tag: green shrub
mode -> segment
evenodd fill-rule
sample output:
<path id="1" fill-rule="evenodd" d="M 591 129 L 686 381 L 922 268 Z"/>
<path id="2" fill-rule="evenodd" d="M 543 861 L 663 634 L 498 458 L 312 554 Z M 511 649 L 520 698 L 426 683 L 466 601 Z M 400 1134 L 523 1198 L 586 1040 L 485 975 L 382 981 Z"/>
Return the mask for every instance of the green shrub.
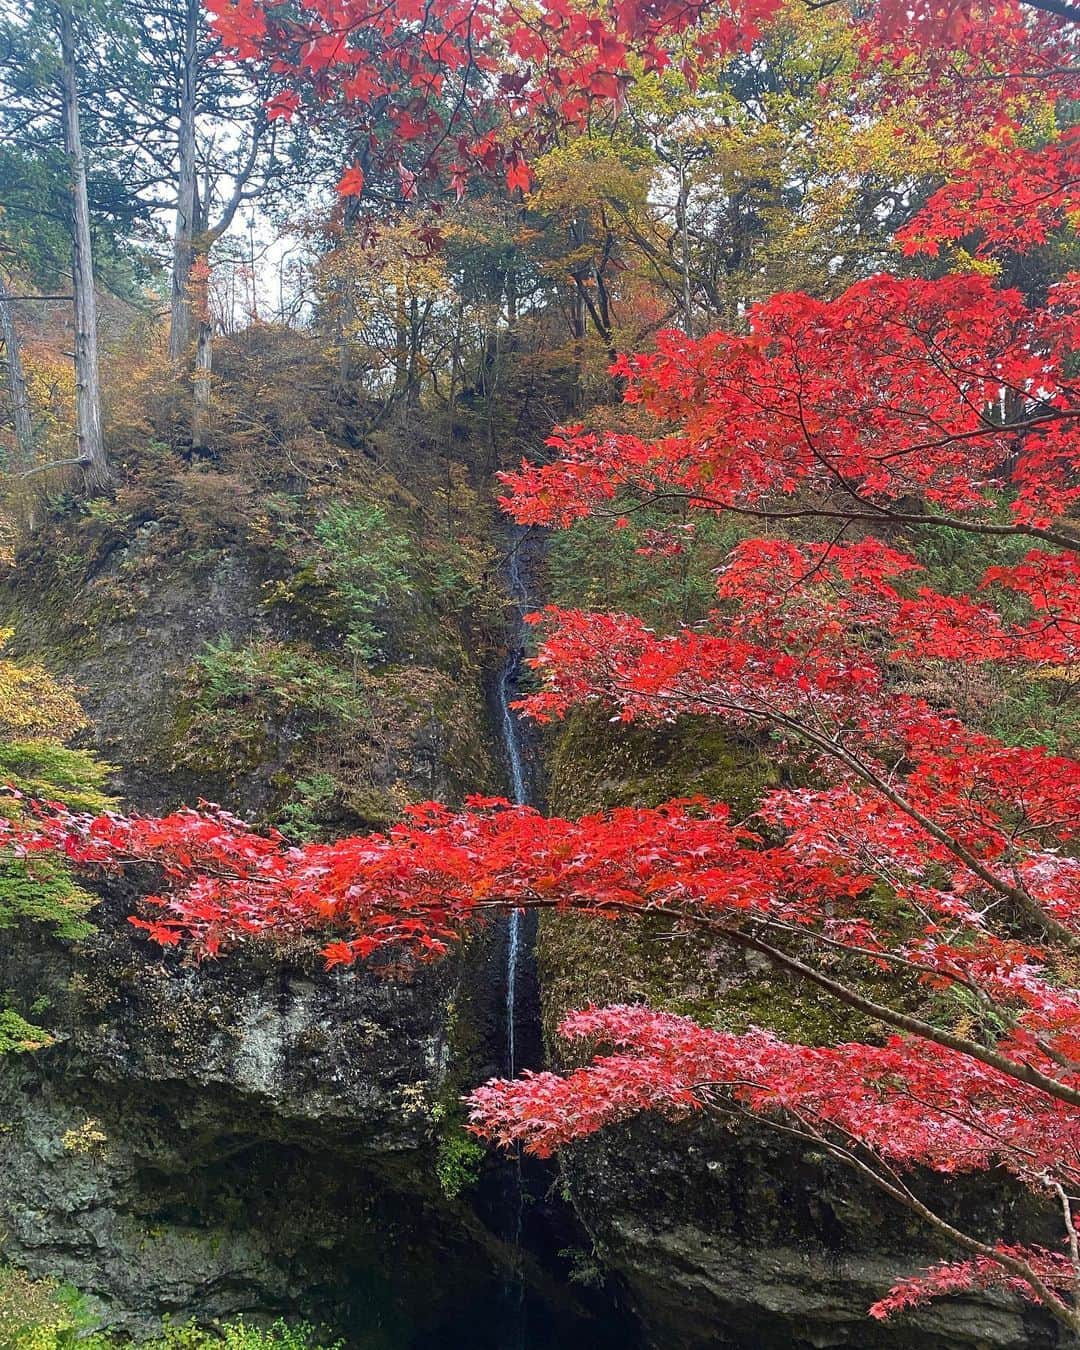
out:
<path id="1" fill-rule="evenodd" d="M 275 825 L 283 834 L 299 843 L 307 843 L 322 837 L 323 817 L 327 809 L 333 804 L 339 793 L 339 784 L 332 774 L 320 770 L 306 778 L 297 780 L 293 785 L 291 797 L 277 813 Z"/>
<path id="2" fill-rule="evenodd" d="M 52 1280 L 32 1279 L 23 1272 L 10 1267 L 0 1267 L 0 1350 L 62 1350 L 75 1345 L 79 1333 L 87 1328 L 78 1295 Z"/>
<path id="3" fill-rule="evenodd" d="M 38 800 L 61 800 L 73 810 L 97 813 L 109 808 L 114 802 L 103 790 L 111 768 L 88 751 L 71 749 L 49 740 L 0 742 L 0 782 Z"/>
<path id="4" fill-rule="evenodd" d="M 42 854 L 26 858 L 0 852 L 0 928 L 11 928 L 26 919 L 45 925 L 58 937 L 70 940 L 82 939 L 94 930 L 84 917 L 97 902 L 96 897 L 78 887 L 61 858 Z"/>
<path id="5" fill-rule="evenodd" d="M 364 704 L 351 674 L 320 658 L 308 645 L 261 640 L 236 648 L 226 636 L 197 656 L 194 663 L 195 711 L 210 714 L 227 711 L 231 716 L 241 715 L 248 704 L 252 711 L 279 714 L 300 711 L 318 718 L 356 718 L 364 713 Z"/>
<path id="6" fill-rule="evenodd" d="M 13 1009 L 9 1007 L 0 1010 L 0 1055 L 12 1053 L 27 1053 L 46 1048 L 54 1042 L 54 1037 L 42 1028 L 36 1026 L 29 1022 Z"/>
<path id="7" fill-rule="evenodd" d="M 89 725 L 73 694 L 36 665 L 22 665 L 0 660 L 0 723 L 0 783 L 27 798 L 45 801 L 60 800 L 76 811 L 101 812 L 113 805 L 104 788 L 110 768 L 87 751 L 68 748 L 59 742 Z M 77 941 L 94 931 L 86 916 L 98 900 L 77 885 L 64 859 L 40 854 L 23 859 L 8 851 L 0 851 L 0 929 L 10 929 L 27 920 L 44 925 L 57 937 Z M 0 999 L 0 1054 L 40 1050 L 55 1040 L 45 1029 L 35 1026 L 7 999 Z M 0 816 L 16 821 L 28 811 L 25 802 L 10 792 L 0 797 Z M 0 641 L 10 636 L 10 630 L 1 630 Z"/>
<path id="8" fill-rule="evenodd" d="M 250 1325 L 241 1318 L 232 1321 L 214 1324 L 209 1328 L 199 1327 L 192 1323 L 180 1326 L 166 1327 L 162 1336 L 147 1343 L 146 1350 L 336 1350 L 342 1343 L 319 1340 L 313 1328 L 306 1323 L 288 1324 L 280 1319 L 265 1329 Z"/>
<path id="9" fill-rule="evenodd" d="M 452 1200 L 477 1181 L 481 1163 L 486 1154 L 486 1149 L 475 1137 L 466 1132 L 459 1119 L 447 1117 L 437 1141 L 435 1171 L 442 1193 Z"/>
<path id="10" fill-rule="evenodd" d="M 407 594 L 413 583 L 414 549 L 411 538 L 391 521 L 385 508 L 365 503 L 331 503 L 314 530 L 321 551 L 314 563 L 317 571 L 345 612 L 347 646 L 354 655 L 365 662 L 377 658 L 385 635 L 377 620 L 379 613 Z"/>
<path id="11" fill-rule="evenodd" d="M 366 697 L 352 672 L 319 657 L 309 645 L 260 639 L 238 647 L 227 637 L 207 646 L 195 659 L 189 672 L 186 692 L 173 728 L 174 761 L 206 773 L 239 774 L 280 758 L 281 750 L 274 742 L 286 726 L 307 738 L 343 728 L 362 720 L 368 711 Z"/>

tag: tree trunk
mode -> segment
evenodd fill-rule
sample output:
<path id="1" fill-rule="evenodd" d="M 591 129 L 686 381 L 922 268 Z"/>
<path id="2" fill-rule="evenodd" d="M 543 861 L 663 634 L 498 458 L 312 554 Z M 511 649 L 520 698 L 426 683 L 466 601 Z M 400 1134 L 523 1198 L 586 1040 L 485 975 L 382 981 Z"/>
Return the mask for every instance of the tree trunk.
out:
<path id="1" fill-rule="evenodd" d="M 340 302 L 335 319 L 337 354 L 337 377 L 338 385 L 341 391 L 346 391 L 351 383 L 352 375 L 352 361 L 350 341 L 341 315 Z"/>
<path id="2" fill-rule="evenodd" d="M 408 351 L 405 398 L 408 406 L 413 407 L 419 403 L 421 388 L 420 372 L 421 350 L 421 336 L 422 324 L 418 300 L 414 295 L 410 300 L 408 310 Z"/>
<path id="3" fill-rule="evenodd" d="M 519 303 L 518 286 L 518 275 L 516 267 L 512 264 L 508 268 L 505 275 L 505 290 L 507 323 L 506 346 L 507 353 L 512 356 L 517 353 L 518 343 Z"/>
<path id="4" fill-rule="evenodd" d="M 193 449 L 205 449 L 210 419 L 213 322 L 209 306 L 210 256 L 214 244 L 230 228 L 257 165 L 262 136 L 266 128 L 265 112 L 258 112 L 244 164 L 236 173 L 232 195 L 223 207 L 218 220 L 212 224 L 208 218 L 214 183 L 211 165 L 207 162 L 201 195 L 195 159 L 194 128 L 197 63 L 197 39 L 201 0 L 187 0 L 186 56 L 183 83 L 186 99 L 190 84 L 189 116 L 191 169 L 184 179 L 184 201 L 190 228 L 180 232 L 178 207 L 178 237 L 186 232 L 187 240 L 178 239 L 175 261 L 173 297 L 174 315 L 182 310 L 183 342 L 179 328 L 175 334 L 179 361 L 189 350 L 194 327 L 195 349 L 191 430 Z M 170 354 L 174 335 L 170 331 Z"/>
<path id="5" fill-rule="evenodd" d="M 399 286 L 395 288 L 395 317 L 393 362 L 394 366 L 394 381 L 392 399 L 396 401 L 404 394 L 408 386 L 408 333 L 406 300 L 403 288 Z"/>
<path id="6" fill-rule="evenodd" d="M 193 317 L 193 298 L 191 292 L 191 271 L 194 258 L 194 242 L 197 209 L 195 116 L 198 55 L 197 47 L 200 17 L 200 0 L 187 0 L 184 47 L 179 84 L 179 116 L 177 202 L 173 247 L 173 263 L 168 353 L 170 362 L 176 367 L 187 359 L 192 339 Z"/>
<path id="7" fill-rule="evenodd" d="M 212 356 L 212 330 L 209 321 L 200 320 L 198 324 L 193 385 L 192 445 L 194 450 L 201 451 L 208 447 L 210 424 Z"/>
<path id="8" fill-rule="evenodd" d="M 3 342 L 6 357 L 7 379 L 13 414 L 16 451 L 14 468 L 19 472 L 25 472 L 32 467 L 34 460 L 34 436 L 28 392 L 21 359 L 21 351 L 12 308 L 3 276 L 0 273 L 0 338 Z"/>
<path id="9" fill-rule="evenodd" d="M 78 458 L 85 468 L 88 485 L 97 489 L 108 482 L 110 474 L 102 435 L 97 333 L 97 322 L 85 157 L 81 140 L 74 27 L 70 0 L 58 4 L 62 69 L 62 92 L 64 143 L 69 163 L 72 218 L 72 263 L 75 340 L 76 425 Z"/>
<path id="10" fill-rule="evenodd" d="M 196 330 L 196 342 L 192 394 L 192 446 L 195 451 L 205 450 L 208 446 L 210 426 L 213 323 L 210 304 L 210 265 L 208 256 L 200 255 L 191 266 L 191 287 Z"/>
<path id="11" fill-rule="evenodd" d="M 685 157 L 685 147 L 680 142 L 678 160 L 678 175 L 679 187 L 676 214 L 677 229 L 680 235 L 681 249 L 682 293 L 682 316 L 684 332 L 691 338 L 694 334 L 690 264 L 690 246 L 688 221 L 689 199 L 689 181 L 686 170 Z"/>

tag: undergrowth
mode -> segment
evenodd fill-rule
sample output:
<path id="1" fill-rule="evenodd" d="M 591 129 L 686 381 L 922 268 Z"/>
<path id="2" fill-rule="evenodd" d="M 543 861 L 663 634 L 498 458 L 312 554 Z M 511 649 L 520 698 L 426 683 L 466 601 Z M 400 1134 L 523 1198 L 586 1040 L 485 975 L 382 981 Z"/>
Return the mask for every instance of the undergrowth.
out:
<path id="1" fill-rule="evenodd" d="M 52 1279 L 35 1279 L 12 1267 L 1 1267 L 0 1272 L 0 1350 L 98 1350 L 119 1350 L 130 1341 L 96 1329 L 93 1314 L 77 1291 Z M 313 1327 L 305 1323 L 288 1324 L 281 1319 L 268 1326 L 256 1326 L 239 1319 L 199 1325 L 194 1322 L 178 1324 L 163 1320 L 159 1333 L 140 1343 L 143 1350 L 338 1350 L 342 1343 L 321 1338 Z"/>

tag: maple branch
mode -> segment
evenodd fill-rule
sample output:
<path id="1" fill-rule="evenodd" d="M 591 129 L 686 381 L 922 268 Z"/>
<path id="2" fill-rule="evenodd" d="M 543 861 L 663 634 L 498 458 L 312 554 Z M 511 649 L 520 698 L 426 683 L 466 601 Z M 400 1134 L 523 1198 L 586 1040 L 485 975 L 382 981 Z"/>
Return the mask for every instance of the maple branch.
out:
<path id="1" fill-rule="evenodd" d="M 873 507 L 867 511 L 844 511 L 822 507 L 789 508 L 783 509 L 737 505 L 729 501 L 701 493 L 673 489 L 649 494 L 646 500 L 617 510 L 596 509 L 594 514 L 602 518 L 613 518 L 646 509 L 656 502 L 668 500 L 684 502 L 691 507 L 698 505 L 717 511 L 729 511 L 737 515 L 770 521 L 812 518 L 846 521 L 877 521 L 888 520 L 903 524 L 950 529 L 991 536 L 1021 536 L 1037 538 L 1069 551 L 1080 552 L 1080 538 L 1047 529 L 1024 524 L 996 524 L 928 513 L 905 512 L 873 505 L 860 498 L 859 503 Z"/>
<path id="2" fill-rule="evenodd" d="M 920 963 L 901 953 L 883 948 L 867 947 L 831 938 L 821 933 L 814 933 L 813 940 L 815 944 L 863 958 L 869 963 L 878 962 L 890 964 L 919 975 L 940 977 L 941 972 L 934 967 Z M 964 988 L 983 1001 L 987 1007 L 995 1007 L 993 1001 L 986 991 L 969 976 L 958 973 L 949 976 L 951 982 Z M 806 936 L 803 932 L 794 925 L 771 918 L 759 921 L 771 930 L 792 937 Z M 1070 1070 L 1080 1067 L 1058 1060 L 1060 1067 Z"/>
<path id="3" fill-rule="evenodd" d="M 704 917 L 687 915 L 691 922 L 722 934 L 731 941 L 765 956 L 774 964 L 795 974 L 822 989 L 854 1009 L 895 1027 L 975 1059 L 1014 1079 L 1074 1106 L 1080 1106 L 1080 1091 L 1032 1067 L 949 1031 L 938 1028 L 920 1018 L 875 1001 L 818 970 L 800 959 L 747 932 Z"/>
<path id="4" fill-rule="evenodd" d="M 695 698 L 700 704 L 738 713 L 753 721 L 778 725 L 842 764 L 917 824 L 958 859 L 970 871 L 988 886 L 1013 904 L 1039 927 L 1071 950 L 1080 949 L 1080 937 L 1048 913 L 1031 894 L 1020 886 L 1007 881 L 984 864 L 962 843 L 947 830 L 909 801 L 864 760 L 836 737 L 815 731 L 804 722 L 776 709 L 741 702 L 734 698 L 719 698 L 700 692 Z M 678 710 L 679 700 L 661 691 L 654 696 Z"/>
<path id="5" fill-rule="evenodd" d="M 1080 409 L 1058 409 L 1017 422 L 996 424 L 988 420 L 979 408 L 973 409 L 983 422 L 983 426 L 963 432 L 952 432 L 936 440 L 913 444 L 902 449 L 890 451 L 872 457 L 875 463 L 882 463 L 912 454 L 946 447 L 958 442 L 1030 430 L 1047 424 L 1080 417 Z"/>
<path id="6" fill-rule="evenodd" d="M 973 1040 L 929 1023 L 920 1018 L 874 1000 L 748 931 L 691 911 L 670 911 L 661 907 L 621 900 L 607 902 L 603 908 L 608 912 L 629 914 L 639 918 L 660 918 L 674 927 L 684 923 L 722 937 L 734 945 L 751 950 L 765 957 L 774 965 L 815 985 L 850 1007 L 890 1026 L 979 1061 L 1008 1077 L 1073 1106 L 1080 1106 L 1080 1089 L 1052 1077 L 1024 1062 L 1014 1060 Z M 516 908 L 573 912 L 574 907 L 554 899 L 537 895 L 517 895 L 490 898 L 475 905 L 478 911 L 489 910 L 504 913 Z"/>
<path id="7" fill-rule="evenodd" d="M 896 1090 L 901 1095 L 916 1103 L 928 1112 L 938 1114 L 955 1121 L 967 1129 L 981 1134 L 996 1146 L 1002 1156 L 1009 1152 L 1029 1158 L 1035 1164 L 1038 1160 L 1037 1155 L 1029 1148 L 1023 1147 L 999 1133 L 988 1128 L 982 1119 L 966 1116 L 958 1111 L 924 1099 L 906 1087 Z M 1066 1163 L 1062 1163 L 1062 1171 L 1072 1181 L 1080 1180 L 1076 1168 L 1072 1168 Z M 1045 1171 L 1039 1180 L 1047 1181 Z"/>
<path id="8" fill-rule="evenodd" d="M 1080 7 L 1068 3 L 1064 0 L 1019 0 L 1024 7 L 1037 9 L 1057 16 L 1066 20 L 1071 23 L 1080 23 Z"/>
<path id="9" fill-rule="evenodd" d="M 1080 945 L 1080 937 L 1045 911 L 1028 891 L 1018 885 L 1009 883 L 985 865 L 962 843 L 898 792 L 867 763 L 837 740 L 820 736 L 785 715 L 773 714 L 775 719 L 843 763 L 957 857 L 980 880 L 1014 903 L 1031 919 L 1047 933 L 1075 951 Z"/>
<path id="10" fill-rule="evenodd" d="M 1074 1292 L 1080 1293 L 1080 1239 L 1077 1232 L 1069 1198 L 1060 1182 L 1050 1179 L 1049 1184 L 1057 1197 L 1061 1206 L 1068 1240 L 1070 1256 L 1074 1271 Z"/>

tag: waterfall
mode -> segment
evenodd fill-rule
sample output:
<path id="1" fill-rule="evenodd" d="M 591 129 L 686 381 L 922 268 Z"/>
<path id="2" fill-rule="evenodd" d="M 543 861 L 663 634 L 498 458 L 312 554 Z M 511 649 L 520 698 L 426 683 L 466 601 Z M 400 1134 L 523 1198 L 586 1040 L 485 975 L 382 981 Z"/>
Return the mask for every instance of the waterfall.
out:
<path id="1" fill-rule="evenodd" d="M 530 792 L 518 717 L 511 706 L 522 662 L 525 632 L 524 617 L 528 604 L 528 591 L 521 565 L 521 544 L 525 533 L 516 530 L 512 535 L 508 566 L 509 592 L 515 608 L 515 615 L 510 637 L 510 651 L 498 678 L 497 692 L 501 735 L 506 755 L 512 801 L 519 805 L 529 804 Z M 507 1050 L 507 1070 L 510 1077 L 516 1072 L 516 1013 L 518 970 L 522 945 L 523 913 L 518 909 L 510 913 L 508 924 L 505 1015 Z"/>
<path id="2" fill-rule="evenodd" d="M 493 1340 L 483 1343 L 505 1350 L 601 1350 L 638 1344 L 612 1302 L 587 1311 L 583 1299 L 577 1312 L 570 1306 L 583 1297 L 575 1289 L 565 1303 L 554 1301 L 545 1282 L 528 1280 L 525 1272 L 561 1271 L 567 1248 L 588 1237 L 577 1229 L 570 1210 L 560 1215 L 550 1201 L 552 1174 L 540 1165 L 533 1171 L 519 1146 L 498 1172 L 489 1221 L 510 1257 L 496 1303 L 488 1313 Z M 519 695 L 527 642 L 525 616 L 535 604 L 530 591 L 530 564 L 542 557 L 543 535 L 516 527 L 509 534 L 505 581 L 508 596 L 505 657 L 491 688 L 491 711 L 505 766 L 507 795 L 516 805 L 539 806 L 542 785 L 534 771 L 527 731 L 512 706 Z M 523 1069 L 538 1068 L 541 1061 L 538 995 L 532 949 L 535 917 L 524 910 L 511 910 L 505 922 L 505 944 L 493 955 L 498 973 L 492 987 L 493 1012 L 502 1005 L 502 1074 L 513 1077 Z"/>
<path id="3" fill-rule="evenodd" d="M 521 548 L 525 531 L 515 530 L 511 533 L 507 575 L 509 593 L 515 610 L 509 634 L 508 654 L 498 678 L 496 690 L 500 733 L 506 760 L 511 798 L 516 805 L 529 805 L 531 793 L 520 724 L 512 705 L 523 660 L 525 637 L 524 617 L 528 607 L 528 590 L 522 567 Z M 524 939 L 524 912 L 513 909 L 508 916 L 504 1008 L 506 1043 L 506 1073 L 512 1077 L 517 1071 L 517 1021 L 518 977 Z M 524 1350 L 526 1343 L 525 1284 L 520 1271 L 510 1292 L 513 1304 L 513 1323 L 511 1331 L 511 1350 Z M 515 1249 L 520 1252 L 523 1231 L 525 1199 L 520 1150 L 516 1154 L 512 1206 L 512 1241 Z"/>

